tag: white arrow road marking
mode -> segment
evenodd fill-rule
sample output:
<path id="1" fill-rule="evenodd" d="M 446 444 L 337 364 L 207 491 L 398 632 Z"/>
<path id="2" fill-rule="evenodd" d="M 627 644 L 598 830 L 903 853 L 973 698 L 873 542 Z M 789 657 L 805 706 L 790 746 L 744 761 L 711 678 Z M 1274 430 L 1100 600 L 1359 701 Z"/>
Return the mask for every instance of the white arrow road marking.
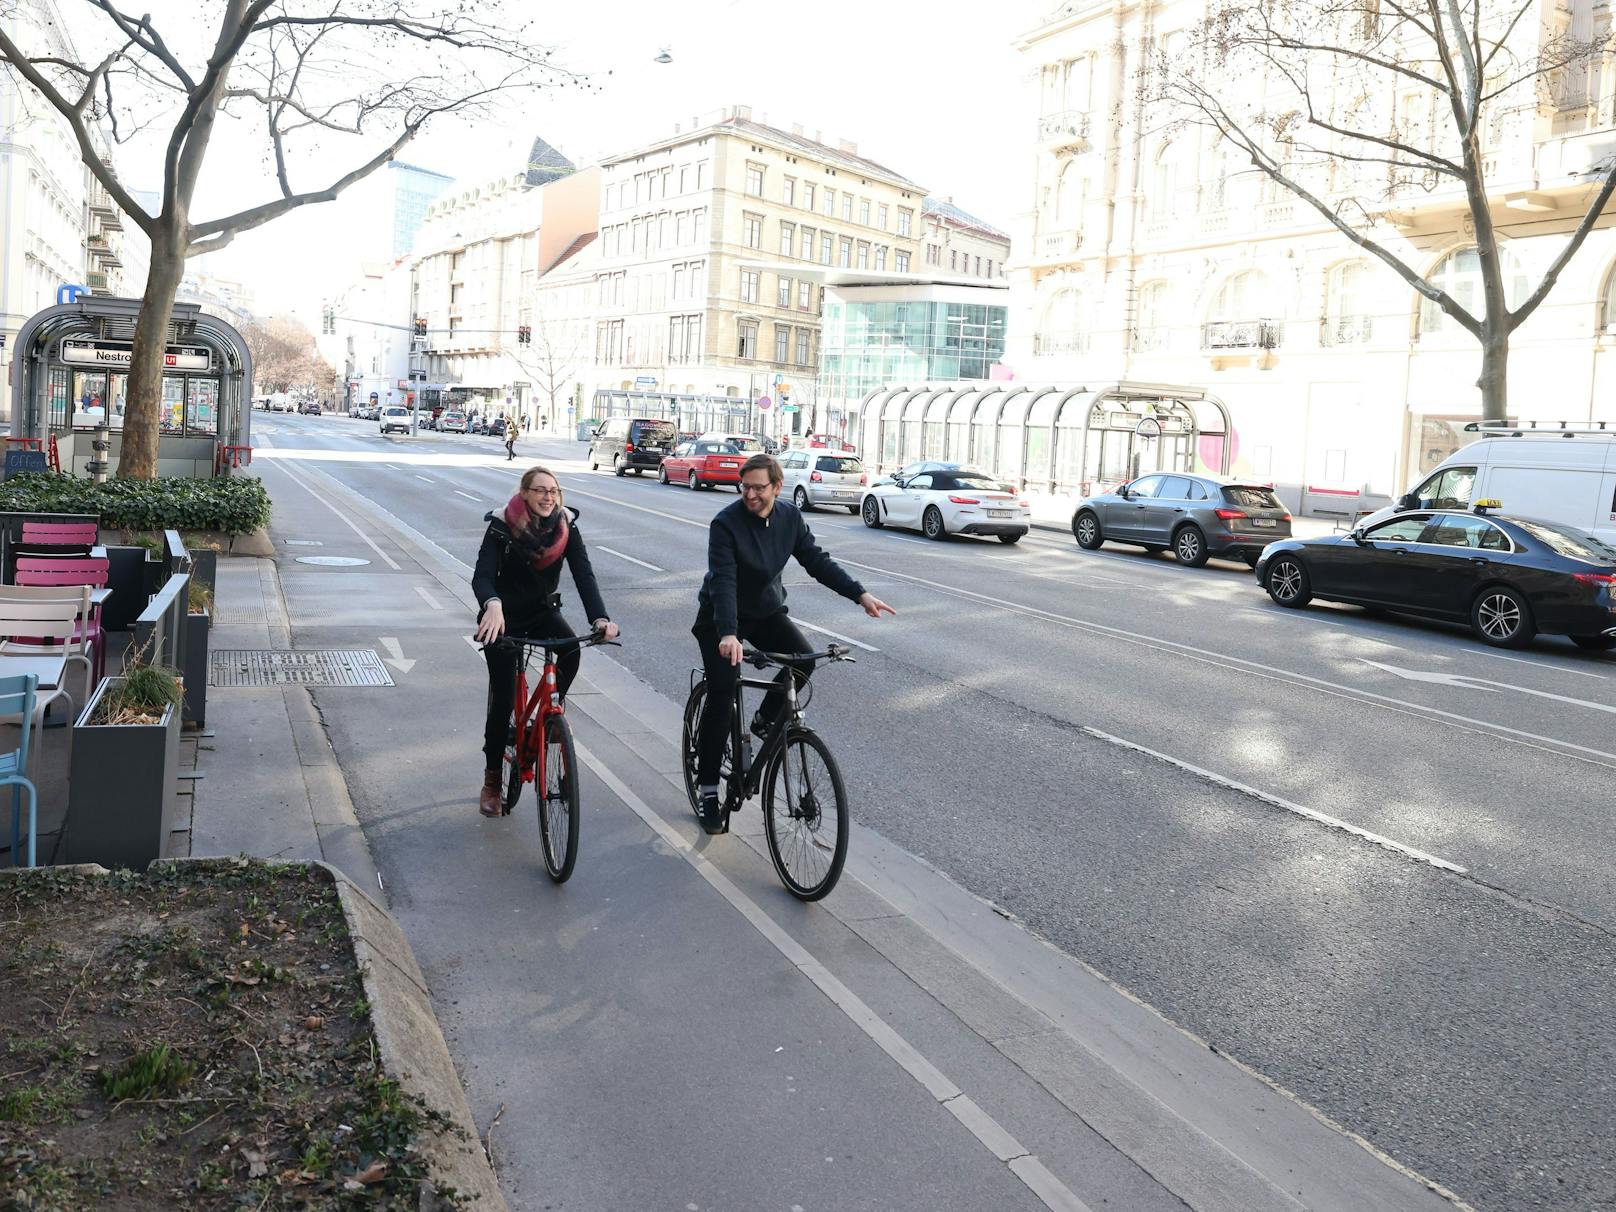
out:
<path id="1" fill-rule="evenodd" d="M 612 548 L 596 543 L 595 548 L 606 553 L 655 572 L 665 572 L 665 569 Z"/>
<path id="2" fill-rule="evenodd" d="M 1536 668 L 1547 669 L 1560 673 L 1567 673 L 1605 681 L 1605 675 L 1567 667 L 1561 664 L 1550 664 L 1508 656 L 1488 650 L 1466 648 L 1461 650 L 1472 654 L 1488 656 L 1492 658 L 1521 664 Z"/>
<path id="3" fill-rule="evenodd" d="M 1408 680 L 1449 686 L 1465 689 L 1493 692 L 1508 690 L 1616 715 L 1616 705 L 1605 704 L 1495 681 L 1462 675 L 1416 671 L 1359 658 L 1364 663 Z"/>
<path id="4" fill-rule="evenodd" d="M 395 637 L 379 637 L 379 641 L 391 655 L 383 658 L 385 663 L 395 668 L 402 674 L 407 674 L 417 662 L 412 659 L 404 659 L 400 641 Z"/>

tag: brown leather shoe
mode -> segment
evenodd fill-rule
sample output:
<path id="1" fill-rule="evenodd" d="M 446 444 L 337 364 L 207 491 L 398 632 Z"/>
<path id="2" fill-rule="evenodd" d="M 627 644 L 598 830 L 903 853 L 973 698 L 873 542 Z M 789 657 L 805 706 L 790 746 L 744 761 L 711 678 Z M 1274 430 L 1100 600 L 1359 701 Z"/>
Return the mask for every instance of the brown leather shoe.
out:
<path id="1" fill-rule="evenodd" d="M 479 812 L 486 817 L 495 817 L 503 815 L 502 792 L 500 785 L 501 772 L 497 770 L 486 770 L 479 800 Z"/>

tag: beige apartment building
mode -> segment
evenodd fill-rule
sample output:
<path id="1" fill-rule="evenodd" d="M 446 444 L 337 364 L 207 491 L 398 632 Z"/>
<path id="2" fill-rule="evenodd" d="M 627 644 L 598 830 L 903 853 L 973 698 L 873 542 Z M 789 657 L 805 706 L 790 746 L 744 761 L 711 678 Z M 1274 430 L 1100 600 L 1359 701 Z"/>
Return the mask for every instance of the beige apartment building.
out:
<path id="1" fill-rule="evenodd" d="M 1133 101 L 1141 57 L 1205 16 L 1201 4 L 1171 2 L 1141 9 L 1086 2 L 1063 4 L 1018 43 L 1033 84 L 1027 107 L 1029 213 L 1012 266 L 1011 338 L 1006 357 L 1020 380 L 1094 384 L 1128 380 L 1201 388 L 1227 405 L 1233 473 L 1276 483 L 1291 506 L 1318 513 L 1332 494 L 1370 505 L 1401 492 L 1468 437 L 1462 427 L 1479 416 L 1478 343 L 1392 272 L 1202 129 L 1178 129 Z M 1497 111 L 1482 135 L 1495 218 L 1513 274 L 1512 304 L 1536 284 L 1589 204 L 1597 168 L 1616 152 L 1616 63 L 1609 55 L 1594 71 L 1557 80 L 1519 107 Z M 1510 410 L 1522 420 L 1616 421 L 1616 228 L 1603 217 L 1548 298 L 1511 339 Z M 1375 236 L 1472 307 L 1481 295 L 1469 215 L 1458 189 L 1421 184 L 1404 190 L 1376 213 Z M 1529 62 L 1545 40 L 1566 29 L 1589 29 L 1604 8 L 1590 0 L 1562 0 L 1511 34 L 1518 61 Z M 1332 203 L 1368 194 L 1346 160 L 1308 167 L 1310 187 Z M 1430 125 L 1432 99 L 1410 86 L 1403 95 L 1364 99 L 1385 108 L 1387 122 Z M 1159 457 L 1202 462 L 1195 445 L 1162 442 Z"/>
<path id="2" fill-rule="evenodd" d="M 594 367 L 597 387 L 608 390 L 731 398 L 748 402 L 783 396 L 795 407 L 810 406 L 818 359 L 821 285 L 793 268 L 832 267 L 904 273 L 920 266 L 924 189 L 899 174 L 858 154 L 856 143 L 827 143 L 820 132 L 779 128 L 753 118 L 748 106 L 734 106 L 676 129 L 673 135 L 602 163 Z"/>
<path id="3" fill-rule="evenodd" d="M 1010 236 L 954 204 L 952 197 L 935 198 L 927 197 L 923 205 L 924 241 L 924 262 L 927 272 L 957 274 L 963 277 L 1003 282 L 1011 247 Z"/>

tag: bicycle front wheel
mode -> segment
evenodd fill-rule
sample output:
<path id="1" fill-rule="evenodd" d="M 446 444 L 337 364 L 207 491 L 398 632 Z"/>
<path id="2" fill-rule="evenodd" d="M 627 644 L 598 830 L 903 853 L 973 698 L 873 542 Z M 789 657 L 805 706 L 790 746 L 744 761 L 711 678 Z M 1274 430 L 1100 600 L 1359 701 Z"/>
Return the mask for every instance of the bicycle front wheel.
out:
<path id="1" fill-rule="evenodd" d="M 545 723 L 544 734 L 545 752 L 543 785 L 537 788 L 539 821 L 545 866 L 548 874 L 557 883 L 566 882 L 573 870 L 577 855 L 580 820 L 579 784 L 572 735 L 564 716 L 551 716 Z"/>
<path id="2" fill-rule="evenodd" d="M 824 741 L 809 729 L 792 729 L 771 761 L 763 787 L 762 808 L 769 851 L 779 877 L 793 895 L 804 901 L 816 901 L 830 892 L 839 878 L 846 858 L 850 817 L 841 773 Z"/>

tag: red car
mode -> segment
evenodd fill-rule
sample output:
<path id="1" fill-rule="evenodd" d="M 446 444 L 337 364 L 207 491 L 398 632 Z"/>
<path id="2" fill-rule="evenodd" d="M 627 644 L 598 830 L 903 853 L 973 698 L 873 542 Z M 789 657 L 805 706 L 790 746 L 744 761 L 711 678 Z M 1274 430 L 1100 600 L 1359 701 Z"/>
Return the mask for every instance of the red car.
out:
<path id="1" fill-rule="evenodd" d="M 659 470 L 659 478 L 662 484 L 683 483 L 693 490 L 717 484 L 738 484 L 741 468 L 747 456 L 730 443 L 704 439 L 681 443 L 663 457 Z"/>
<path id="2" fill-rule="evenodd" d="M 855 446 L 834 435 L 826 433 L 811 433 L 807 436 L 807 447 L 814 449 L 824 449 L 837 450 L 845 452 L 855 452 Z"/>

